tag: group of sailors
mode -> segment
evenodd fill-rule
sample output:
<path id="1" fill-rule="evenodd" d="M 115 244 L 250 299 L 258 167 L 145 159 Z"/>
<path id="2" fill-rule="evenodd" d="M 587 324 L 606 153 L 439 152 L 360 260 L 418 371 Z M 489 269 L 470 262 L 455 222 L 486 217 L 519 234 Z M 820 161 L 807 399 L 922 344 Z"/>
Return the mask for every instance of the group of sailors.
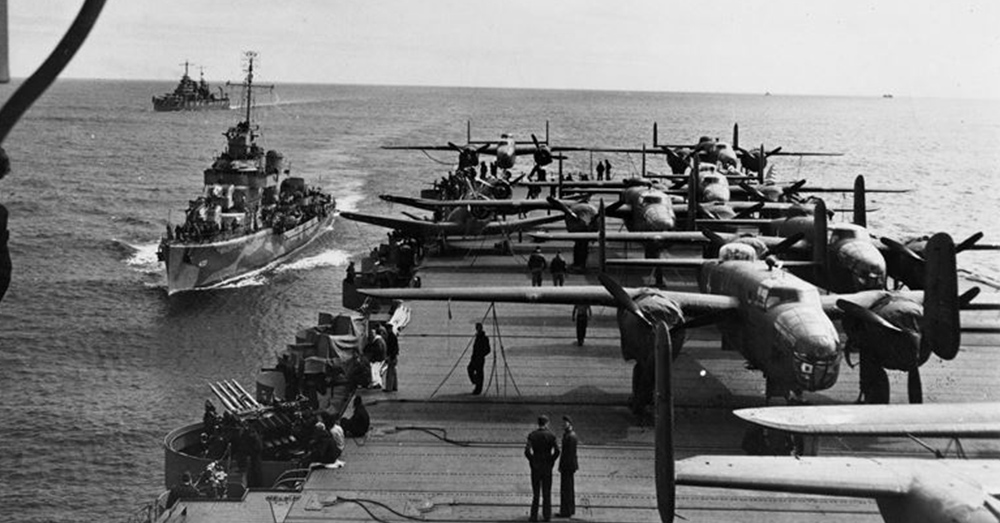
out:
<path id="1" fill-rule="evenodd" d="M 359 274 L 354 261 L 349 262 L 346 272 L 346 281 L 359 287 L 380 288 L 387 288 L 405 286 L 419 287 L 419 278 L 414 275 L 415 269 L 419 260 L 423 257 L 423 244 L 415 238 L 405 236 L 393 231 L 388 234 L 388 242 L 373 248 L 364 264 L 371 267 Z"/>
<path id="2" fill-rule="evenodd" d="M 343 466 L 342 456 L 345 446 L 345 438 L 364 438 L 370 429 L 370 416 L 360 396 L 354 396 L 350 416 L 321 409 L 315 409 L 307 397 L 301 395 L 297 400 L 284 402 L 276 401 L 264 407 L 268 410 L 266 417 L 254 412 L 239 416 L 227 411 L 220 416 L 211 401 L 206 401 L 198 456 L 212 460 L 196 479 L 190 471 L 184 472 L 179 483 L 171 488 L 167 502 L 168 509 L 179 499 L 194 498 L 224 499 L 228 496 L 230 474 L 237 472 L 245 474 L 245 484 L 247 488 L 267 487 L 262 482 L 262 461 L 292 461 L 302 468 L 321 466 L 336 467 Z M 222 462 L 232 463 L 227 474 Z"/>
<path id="3" fill-rule="evenodd" d="M 495 162 L 489 170 L 484 161 L 478 171 L 476 167 L 465 167 L 449 173 L 434 182 L 434 189 L 442 200 L 451 200 L 470 199 L 480 195 L 494 199 L 509 199 L 512 194 L 510 187 L 511 179 L 511 174 L 509 170 L 504 170 L 502 175 L 498 175 Z"/>
<path id="4" fill-rule="evenodd" d="M 190 202 L 184 223 L 167 230 L 167 238 L 183 242 L 196 242 L 218 240 L 220 235 L 230 233 L 235 236 L 257 232 L 263 226 L 273 228 L 274 232 L 279 234 L 313 218 L 327 216 L 332 197 L 316 188 L 309 188 L 304 194 L 300 191 L 290 194 L 283 194 L 276 204 L 262 206 L 258 214 L 256 206 L 245 207 L 241 205 L 234 207 L 232 211 L 243 213 L 244 220 L 223 220 L 216 212 L 210 219 L 207 209 L 222 209 L 218 201 L 202 197 Z"/>

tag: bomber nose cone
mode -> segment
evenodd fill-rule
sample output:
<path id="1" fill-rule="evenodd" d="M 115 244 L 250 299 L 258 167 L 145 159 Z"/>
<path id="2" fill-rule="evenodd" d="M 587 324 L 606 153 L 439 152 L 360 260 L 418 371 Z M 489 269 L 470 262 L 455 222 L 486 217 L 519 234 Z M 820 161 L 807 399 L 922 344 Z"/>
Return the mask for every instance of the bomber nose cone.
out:
<path id="1" fill-rule="evenodd" d="M 675 220 L 673 214 L 669 210 L 670 208 L 664 205 L 652 206 L 645 209 L 643 215 L 644 228 L 649 231 L 668 231 L 673 229 L 675 225 Z"/>
<path id="2" fill-rule="evenodd" d="M 874 245 L 867 241 L 863 242 L 853 241 L 843 246 L 837 253 L 838 258 L 849 270 L 853 278 L 854 285 L 857 290 L 884 289 L 886 276 L 886 263 L 882 254 Z"/>
<path id="3" fill-rule="evenodd" d="M 728 185 L 716 184 L 710 184 L 704 188 L 702 197 L 704 202 L 728 202 L 731 195 Z"/>
<path id="4" fill-rule="evenodd" d="M 797 382 L 804 390 L 813 391 L 823 390 L 829 388 L 835 384 L 839 373 L 839 366 L 842 358 L 838 338 L 822 334 L 798 339 L 793 348 L 793 357 L 794 373 Z"/>

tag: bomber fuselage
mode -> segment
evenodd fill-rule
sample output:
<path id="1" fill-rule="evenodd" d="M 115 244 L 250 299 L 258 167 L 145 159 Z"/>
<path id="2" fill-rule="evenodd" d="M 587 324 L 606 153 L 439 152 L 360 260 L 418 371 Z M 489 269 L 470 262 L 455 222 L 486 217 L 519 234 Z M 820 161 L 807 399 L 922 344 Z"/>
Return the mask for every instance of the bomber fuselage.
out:
<path id="1" fill-rule="evenodd" d="M 631 187 L 624 190 L 622 200 L 631 207 L 631 216 L 625 223 L 629 231 L 636 231 L 657 232 L 673 230 L 676 223 L 676 217 L 674 212 L 671 198 L 662 191 L 645 187 Z"/>
<path id="2" fill-rule="evenodd" d="M 816 391 L 831 387 L 836 381 L 842 356 L 842 345 L 834 325 L 823 310 L 817 288 L 792 274 L 779 270 L 770 270 L 766 263 L 759 261 L 728 260 L 708 264 L 703 267 L 699 280 L 701 290 L 707 293 L 732 296 L 740 301 L 738 317 L 720 324 L 723 335 L 723 348 L 740 352 L 749 363 L 763 372 L 768 382 L 768 397 L 785 394 L 789 392 Z"/>
<path id="3" fill-rule="evenodd" d="M 503 134 L 500 141 L 497 145 L 496 154 L 496 164 L 499 169 L 510 169 L 514 166 L 516 158 L 516 144 L 514 138 L 507 134 Z"/>

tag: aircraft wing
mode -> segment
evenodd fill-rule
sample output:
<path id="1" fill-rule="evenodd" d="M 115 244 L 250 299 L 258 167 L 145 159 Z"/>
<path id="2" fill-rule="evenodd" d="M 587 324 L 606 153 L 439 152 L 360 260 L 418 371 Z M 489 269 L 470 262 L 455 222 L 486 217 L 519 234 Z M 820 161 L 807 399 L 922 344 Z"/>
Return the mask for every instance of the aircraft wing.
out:
<path id="1" fill-rule="evenodd" d="M 379 195 L 380 199 L 392 203 L 396 203 L 426 210 L 433 210 L 452 207 L 487 208 L 510 214 L 526 211 L 547 209 L 554 209 L 545 199 L 498 200 L 486 199 L 464 200 L 439 200 L 390 195 Z M 579 204 L 579 200 L 562 200 L 567 205 Z"/>
<path id="2" fill-rule="evenodd" d="M 777 152 L 773 152 L 767 155 L 770 156 L 843 156 L 844 153 L 813 152 L 789 152 L 779 151 Z"/>
<path id="3" fill-rule="evenodd" d="M 386 216 L 372 215 L 342 211 L 340 217 L 350 220 L 366 223 L 397 230 L 406 235 L 422 237 L 433 237 L 443 234 L 447 235 L 446 231 L 449 229 L 449 225 L 459 225 L 442 222 L 436 222 L 398 218 L 394 218 Z"/>
<path id="4" fill-rule="evenodd" d="M 701 232 L 681 231 L 646 232 L 635 232 L 622 231 L 618 232 L 606 232 L 606 241 L 625 242 L 623 241 L 645 242 L 686 243 L 698 244 L 709 243 L 708 239 Z M 537 232 L 530 235 L 537 241 L 575 241 L 579 240 L 598 241 L 598 232 Z"/>
<path id="5" fill-rule="evenodd" d="M 413 288 L 358 289 L 362 294 L 382 298 L 418 301 L 450 301 L 528 303 L 557 304 L 580 304 L 616 306 L 615 298 L 602 286 L 533 287 L 529 286 L 504 286 L 500 287 Z M 685 312 L 695 315 L 732 309 L 738 306 L 738 302 L 734 297 L 683 292 L 666 292 L 669 296 L 677 302 Z M 648 290 L 644 288 L 626 288 L 625 290 L 633 299 Z"/>
<path id="6" fill-rule="evenodd" d="M 765 202 L 743 201 L 731 201 L 723 203 L 738 213 L 738 212 L 756 207 L 762 210 L 786 212 L 793 208 L 802 208 L 811 211 L 812 207 L 809 205 L 781 202 Z M 747 223 L 737 223 L 742 220 L 734 219 L 732 220 L 713 220 L 717 222 L 723 222 L 734 225 L 759 225 L 759 222 L 771 220 L 753 219 L 747 219 L 742 221 Z M 673 207 L 675 214 L 685 215 L 688 211 L 688 203 L 674 203 Z"/>
<path id="7" fill-rule="evenodd" d="M 798 189 L 797 192 L 816 193 L 851 193 L 855 190 L 853 188 L 833 187 L 814 187 L 806 186 Z M 911 189 L 900 189 L 878 188 L 866 188 L 865 193 L 906 193 L 911 192 Z"/>
<path id="8" fill-rule="evenodd" d="M 848 294 L 825 294 L 820 297 L 822 306 L 825 312 L 832 317 L 840 317 L 843 312 L 836 304 L 837 301 L 843 299 L 869 309 L 878 301 L 890 294 L 910 299 L 918 303 L 922 303 L 924 294 L 923 291 L 897 291 L 875 290 L 866 290 Z"/>
<path id="9" fill-rule="evenodd" d="M 407 235 L 423 237 L 454 236 L 471 236 L 504 234 L 525 230 L 545 224 L 564 220 L 563 216 L 557 214 L 520 220 L 487 222 L 472 220 L 466 223 L 452 222 L 437 222 L 398 218 L 349 212 L 341 212 L 340 216 L 350 220 L 362 222 L 397 230 Z"/>
<path id="10" fill-rule="evenodd" d="M 913 472 L 929 460 L 910 459 L 904 467 L 891 466 L 886 460 L 850 457 L 803 457 L 797 458 L 782 456 L 695 456 L 676 462 L 676 483 L 680 485 L 733 488 L 784 492 L 871 498 L 903 496 L 908 492 L 914 478 Z"/>
<path id="11" fill-rule="evenodd" d="M 645 183 L 639 182 L 631 183 L 627 183 L 619 181 L 564 181 L 561 183 L 556 180 L 554 181 L 520 181 L 518 185 L 529 187 L 539 187 L 543 188 L 556 187 L 563 187 L 564 190 L 569 190 L 582 193 L 592 190 L 615 190 L 620 191 L 625 188 L 635 186 L 649 186 L 653 184 L 651 181 Z"/>
<path id="12" fill-rule="evenodd" d="M 718 263 L 719 259 L 703 258 L 632 258 L 630 259 L 607 259 L 605 263 L 609 266 L 627 267 L 654 268 L 660 267 L 665 268 L 696 268 L 711 263 Z M 780 262 L 782 267 L 807 267 L 816 265 L 814 261 L 783 260 Z"/>
<path id="13" fill-rule="evenodd" d="M 565 217 L 561 214 L 554 214 L 552 215 L 506 221 L 492 221 L 485 225 L 477 234 L 491 235 L 496 234 L 505 234 L 532 229 L 541 225 L 563 221 Z"/>
<path id="14" fill-rule="evenodd" d="M 450 151 L 456 151 L 453 147 L 446 145 L 425 145 L 427 146 L 417 145 L 413 146 L 407 145 L 402 146 L 381 146 L 381 149 L 392 150 L 427 150 Z"/>
<path id="15" fill-rule="evenodd" d="M 687 231 L 631 232 L 626 231 L 606 232 L 606 241 L 615 242 L 655 242 L 665 244 L 707 244 L 712 242 L 702 232 Z M 598 241 L 598 232 L 536 232 L 530 234 L 534 240 L 539 242 L 554 241 L 576 241 L 581 240 Z M 782 237 L 758 235 L 754 237 L 770 248 L 775 246 L 787 239 Z M 790 251 L 807 252 L 811 245 L 805 240 L 801 240 L 790 247 Z M 741 235 L 730 233 L 720 232 L 716 234 L 727 242 L 737 239 Z M 785 261 L 786 267 L 789 262 Z"/>
<path id="16" fill-rule="evenodd" d="M 1000 437 L 1000 403 L 961 403 L 955 404 L 841 405 L 751 408 L 736 410 L 735 414 L 748 422 L 765 427 L 794 433 L 814 435 L 841 435 L 959 437 L 993 438 Z"/>
<path id="17" fill-rule="evenodd" d="M 532 142 L 518 142 L 515 146 L 515 155 L 532 155 L 540 149 Z M 590 150 L 589 148 L 568 146 L 549 146 L 549 151 L 553 153 L 563 152 L 584 151 Z"/>

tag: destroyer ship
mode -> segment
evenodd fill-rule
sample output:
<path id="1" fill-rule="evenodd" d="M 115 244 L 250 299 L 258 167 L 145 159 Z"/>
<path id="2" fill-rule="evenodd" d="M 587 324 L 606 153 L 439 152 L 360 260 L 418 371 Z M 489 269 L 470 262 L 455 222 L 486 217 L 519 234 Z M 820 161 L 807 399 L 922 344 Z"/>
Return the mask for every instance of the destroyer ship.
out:
<path id="1" fill-rule="evenodd" d="M 158 112 L 180 111 L 215 110 L 230 110 L 230 98 L 220 87 L 218 95 L 210 89 L 209 84 L 205 81 L 203 71 L 198 82 L 194 81 L 189 75 L 189 62 L 184 62 L 185 72 L 177 86 L 172 93 L 152 97 L 153 109 Z"/>
<path id="2" fill-rule="evenodd" d="M 334 219 L 335 202 L 332 197 L 316 188 L 308 188 L 302 178 L 289 176 L 281 154 L 273 150 L 265 152 L 256 142 L 259 128 L 252 122 L 254 53 L 248 53 L 247 77 L 243 85 L 244 119 L 224 133 L 227 141 L 226 148 L 204 172 L 204 193 L 189 204 L 183 225 L 168 224 L 166 234 L 161 240 L 157 257 L 166 264 L 168 294 L 191 289 L 214 287 L 240 278 L 263 269 L 303 247 L 328 229 Z"/>

